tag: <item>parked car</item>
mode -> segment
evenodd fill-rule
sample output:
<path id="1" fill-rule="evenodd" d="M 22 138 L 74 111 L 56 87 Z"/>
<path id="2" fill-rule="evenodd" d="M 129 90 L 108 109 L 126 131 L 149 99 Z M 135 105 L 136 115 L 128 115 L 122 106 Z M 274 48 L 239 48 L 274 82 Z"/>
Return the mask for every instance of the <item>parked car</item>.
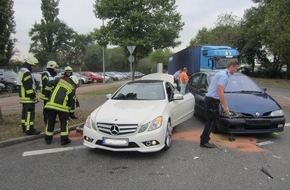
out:
<path id="1" fill-rule="evenodd" d="M 4 91 L 5 87 L 5 85 L 4 84 L 0 82 L 0 92 Z"/>
<path id="2" fill-rule="evenodd" d="M 228 105 L 230 109 L 230 114 L 228 115 L 223 112 L 222 106 L 220 106 L 220 112 L 213 130 L 217 132 L 225 132 L 231 134 L 248 134 L 267 133 L 280 132 L 284 130 L 285 120 L 284 112 L 279 104 L 269 95 L 263 90 L 249 77 L 241 73 L 236 73 L 232 76 L 230 76 L 229 81 L 225 89 L 225 94 Z M 186 88 L 186 92 L 191 92 L 195 97 L 195 115 L 205 117 L 205 106 L 204 101 L 207 90 L 208 87 L 212 78 L 216 72 L 201 72 L 192 75 L 190 78 Z"/>
<path id="3" fill-rule="evenodd" d="M 112 72 L 107 72 L 105 73 L 107 77 L 108 76 L 114 81 L 119 81 L 120 80 L 118 76 L 117 76 Z"/>
<path id="4" fill-rule="evenodd" d="M 128 151 L 151 152 L 159 151 L 163 149 L 169 149 L 172 142 L 172 128 L 192 117 L 194 112 L 194 96 L 190 93 L 184 95 L 178 94 L 174 94 L 173 76 L 166 74 L 156 73 L 142 77 L 142 79 L 128 82 L 118 89 L 113 95 L 108 94 L 106 102 L 91 113 L 86 120 L 83 131 L 84 141 L 84 145 L 91 148 L 97 148 L 115 151 Z"/>
<path id="5" fill-rule="evenodd" d="M 96 83 L 97 82 L 103 82 L 103 80 L 102 76 L 99 75 L 93 72 L 87 71 L 82 71 L 78 73 L 86 76 L 90 78 L 92 82 Z"/>
<path id="6" fill-rule="evenodd" d="M 95 72 L 102 77 L 103 81 L 105 80 L 105 82 L 110 82 L 114 80 L 110 77 L 106 75 L 106 74 L 105 72 L 105 77 L 103 76 L 103 72 Z M 105 79 L 104 80 L 104 78 L 105 78 Z"/>
<path id="7" fill-rule="evenodd" d="M 79 80 L 79 84 L 87 84 L 91 82 L 91 79 L 87 76 L 74 72 L 73 71 L 73 75 L 77 76 Z"/>
<path id="8" fill-rule="evenodd" d="M 0 72 L 0 82 L 4 84 L 5 86 L 4 92 L 5 91 L 6 91 L 10 93 L 17 91 L 18 88 L 17 81 L 18 76 L 17 73 L 12 70 L 5 70 L 1 69 Z"/>

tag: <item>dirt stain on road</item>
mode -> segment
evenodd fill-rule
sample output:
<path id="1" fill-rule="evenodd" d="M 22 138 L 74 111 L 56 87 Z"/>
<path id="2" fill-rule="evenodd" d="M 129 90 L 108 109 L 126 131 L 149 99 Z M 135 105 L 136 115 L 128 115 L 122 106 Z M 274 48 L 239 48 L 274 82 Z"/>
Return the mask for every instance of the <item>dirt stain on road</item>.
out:
<path id="1" fill-rule="evenodd" d="M 256 138 L 246 137 L 233 137 L 236 139 L 233 141 L 229 141 L 229 137 L 227 135 L 221 134 L 215 134 L 211 133 L 210 138 L 211 138 L 211 142 L 221 147 L 225 147 L 237 150 L 243 152 L 253 153 L 257 153 L 265 151 L 266 150 L 261 148 L 256 145 L 256 144 L 258 140 Z M 200 136 L 202 132 L 201 130 L 192 130 L 188 131 L 177 131 L 173 133 L 173 140 L 179 140 L 190 141 L 195 143 L 199 143 L 200 141 Z"/>
<path id="2" fill-rule="evenodd" d="M 265 151 L 266 150 L 262 148 L 257 146 L 256 144 L 258 140 L 256 138 L 250 137 L 235 136 L 235 140 L 233 141 L 229 141 L 229 139 L 227 135 L 221 134 L 215 134 L 211 133 L 211 142 L 212 142 L 221 147 L 225 147 L 237 150 L 238 151 L 249 153 L 257 153 Z M 174 131 L 173 134 L 173 140 L 186 141 L 187 141 L 199 144 L 200 140 L 200 135 L 203 131 L 196 129 L 195 130 L 179 131 Z M 81 140 L 82 140 L 82 134 L 75 131 L 71 131 L 69 134 L 69 138 L 74 141 Z M 55 137 L 59 137 L 58 133 Z"/>

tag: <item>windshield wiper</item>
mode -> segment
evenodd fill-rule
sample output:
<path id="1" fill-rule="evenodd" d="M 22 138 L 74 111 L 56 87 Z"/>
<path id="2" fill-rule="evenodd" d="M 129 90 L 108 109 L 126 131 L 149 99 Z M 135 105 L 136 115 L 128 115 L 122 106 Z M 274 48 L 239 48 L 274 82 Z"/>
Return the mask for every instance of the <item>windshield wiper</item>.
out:
<path id="1" fill-rule="evenodd" d="M 250 93 L 248 94 L 255 93 L 263 93 L 260 91 L 250 91 L 246 90 L 243 90 L 239 91 L 225 91 L 225 93 Z"/>
<path id="2" fill-rule="evenodd" d="M 239 91 L 242 93 L 263 93 L 260 91 L 254 91 L 244 90 Z"/>

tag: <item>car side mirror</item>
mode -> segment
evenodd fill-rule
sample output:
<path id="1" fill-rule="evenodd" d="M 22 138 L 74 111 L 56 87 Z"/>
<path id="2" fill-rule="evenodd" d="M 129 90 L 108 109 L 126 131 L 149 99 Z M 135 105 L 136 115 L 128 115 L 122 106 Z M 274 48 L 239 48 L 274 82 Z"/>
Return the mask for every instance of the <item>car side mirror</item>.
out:
<path id="1" fill-rule="evenodd" d="M 112 95 L 113 94 L 106 94 L 106 99 L 110 99 Z"/>
<path id="2" fill-rule="evenodd" d="M 173 99 L 174 100 L 183 100 L 184 98 L 182 94 L 174 94 Z"/>

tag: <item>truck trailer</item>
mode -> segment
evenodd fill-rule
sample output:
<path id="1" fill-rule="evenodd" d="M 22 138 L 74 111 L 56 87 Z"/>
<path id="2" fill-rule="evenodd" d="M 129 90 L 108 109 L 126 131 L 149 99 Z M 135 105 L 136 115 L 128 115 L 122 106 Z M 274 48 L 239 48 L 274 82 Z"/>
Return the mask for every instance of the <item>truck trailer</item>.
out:
<path id="1" fill-rule="evenodd" d="M 207 70 L 215 70 L 222 69 L 226 68 L 227 64 L 231 61 L 236 60 L 240 65 L 240 55 L 237 49 L 232 48 L 228 46 L 219 46 L 201 45 L 196 46 L 191 46 L 184 49 L 176 53 L 169 56 L 168 69 L 168 74 L 173 74 L 177 71 L 187 66 L 189 76 L 196 72 Z"/>

